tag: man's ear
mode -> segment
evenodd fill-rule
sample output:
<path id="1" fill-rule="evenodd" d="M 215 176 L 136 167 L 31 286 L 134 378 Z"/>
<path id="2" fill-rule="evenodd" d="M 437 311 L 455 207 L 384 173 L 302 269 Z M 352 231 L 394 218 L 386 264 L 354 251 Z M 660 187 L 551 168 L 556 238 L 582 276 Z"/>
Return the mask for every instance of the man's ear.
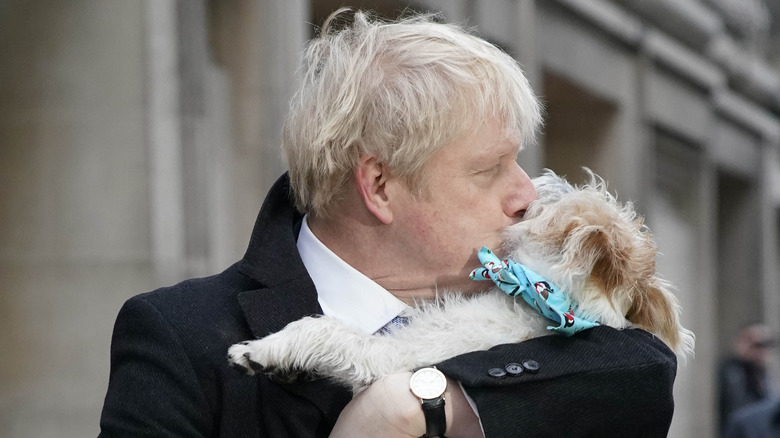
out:
<path id="1" fill-rule="evenodd" d="M 386 191 L 386 184 L 390 176 L 388 167 L 378 162 L 373 156 L 362 156 L 359 161 L 355 171 L 355 179 L 357 188 L 363 202 L 367 209 L 380 221 L 386 225 L 392 222 L 393 217 Z"/>

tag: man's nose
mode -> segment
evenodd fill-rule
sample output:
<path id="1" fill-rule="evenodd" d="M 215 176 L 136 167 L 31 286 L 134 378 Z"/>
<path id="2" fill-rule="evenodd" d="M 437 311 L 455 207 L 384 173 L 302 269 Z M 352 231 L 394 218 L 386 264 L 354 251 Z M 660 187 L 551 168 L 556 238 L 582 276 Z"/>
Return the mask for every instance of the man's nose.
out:
<path id="1" fill-rule="evenodd" d="M 511 177 L 511 182 L 507 185 L 505 198 L 503 208 L 506 216 L 513 219 L 513 223 L 522 219 L 530 203 L 537 199 L 537 193 L 531 180 L 519 164 L 515 164 Z"/>

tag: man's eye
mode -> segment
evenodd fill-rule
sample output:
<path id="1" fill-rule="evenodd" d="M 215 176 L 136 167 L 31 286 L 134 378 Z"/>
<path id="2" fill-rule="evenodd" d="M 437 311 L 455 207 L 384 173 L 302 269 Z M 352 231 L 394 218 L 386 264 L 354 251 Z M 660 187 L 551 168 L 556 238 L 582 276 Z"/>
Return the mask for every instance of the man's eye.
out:
<path id="1" fill-rule="evenodd" d="M 497 173 L 500 167 L 500 163 L 495 165 L 478 171 L 477 173 L 481 175 L 491 175 Z"/>

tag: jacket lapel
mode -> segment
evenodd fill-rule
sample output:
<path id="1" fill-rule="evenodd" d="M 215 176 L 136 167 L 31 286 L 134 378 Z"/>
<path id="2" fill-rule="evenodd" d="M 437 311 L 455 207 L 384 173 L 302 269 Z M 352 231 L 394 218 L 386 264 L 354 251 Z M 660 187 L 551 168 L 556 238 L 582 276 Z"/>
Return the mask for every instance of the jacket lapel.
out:
<path id="1" fill-rule="evenodd" d="M 258 339 L 282 329 L 289 323 L 303 317 L 323 313 L 317 299 L 316 289 L 304 266 L 297 249 L 296 243 L 302 217 L 294 208 L 290 199 L 288 177 L 285 173 L 272 187 L 258 216 L 246 254 L 237 267 L 242 273 L 257 281 L 262 286 L 255 290 L 244 291 L 238 295 L 239 304 L 252 333 Z M 324 380 L 287 384 L 283 386 L 285 390 L 309 400 L 332 421 L 351 398 L 351 392 Z"/>
<path id="2" fill-rule="evenodd" d="M 303 317 L 323 313 L 318 303 L 314 285 L 309 277 L 295 279 L 283 284 L 240 293 L 238 297 L 239 303 L 253 335 L 258 339 L 280 330 L 289 323 Z"/>
<path id="3" fill-rule="evenodd" d="M 297 249 L 296 243 L 302 217 L 294 208 L 290 198 L 288 177 L 286 173 L 272 186 L 258 216 L 246 254 L 237 267 L 241 272 L 257 281 L 262 286 L 258 289 L 241 293 L 238 298 L 245 317 L 254 336 L 259 338 L 280 330 L 287 324 L 304 316 L 323 313 L 318 303 L 316 289 L 304 266 Z"/>

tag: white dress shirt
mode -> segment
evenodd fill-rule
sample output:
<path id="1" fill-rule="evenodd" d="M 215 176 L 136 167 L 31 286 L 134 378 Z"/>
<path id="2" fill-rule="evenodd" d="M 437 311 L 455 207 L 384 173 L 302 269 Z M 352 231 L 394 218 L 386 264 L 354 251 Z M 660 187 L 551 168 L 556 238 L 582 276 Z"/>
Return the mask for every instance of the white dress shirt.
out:
<path id="1" fill-rule="evenodd" d="M 400 315 L 410 307 L 378 284 L 345 262 L 329 249 L 313 234 L 308 225 L 306 216 L 304 217 L 297 242 L 297 247 L 304 264 L 315 285 L 318 295 L 318 301 L 325 315 L 334 317 L 343 323 L 369 334 L 375 333 L 397 316 Z"/>

